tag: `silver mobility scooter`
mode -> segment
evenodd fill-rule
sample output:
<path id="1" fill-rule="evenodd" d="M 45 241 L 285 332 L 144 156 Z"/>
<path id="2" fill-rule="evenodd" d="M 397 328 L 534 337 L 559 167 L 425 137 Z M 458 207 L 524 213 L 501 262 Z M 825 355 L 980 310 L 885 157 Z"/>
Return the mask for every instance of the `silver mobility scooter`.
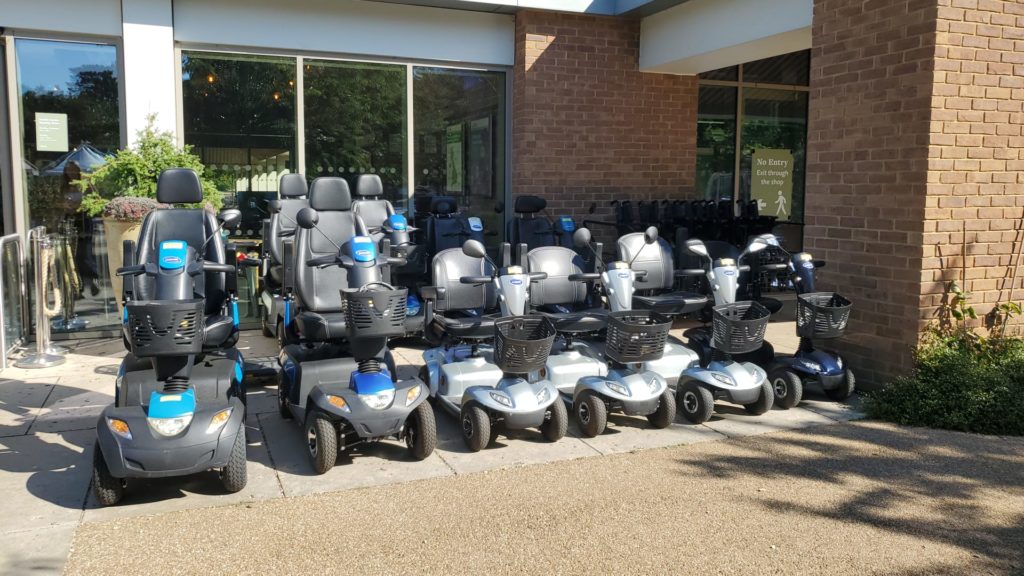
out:
<path id="1" fill-rule="evenodd" d="M 575 250 L 557 246 L 534 248 L 526 255 L 530 272 L 542 272 L 547 276 L 531 290 L 531 300 L 552 322 L 560 335 L 546 364 L 547 377 L 556 385 L 565 401 L 570 404 L 581 431 L 587 437 L 597 436 L 606 429 L 608 412 L 618 412 L 634 416 L 645 416 L 654 428 L 665 428 L 673 422 L 676 410 L 674 395 L 665 378 L 648 367 L 646 363 L 659 361 L 666 352 L 671 319 L 655 312 L 631 310 L 635 274 L 626 262 L 614 262 L 611 268 L 599 273 L 582 273 L 584 262 Z M 608 301 L 610 310 L 586 308 L 590 297 L 586 285 L 597 281 Z M 574 242 L 579 250 L 591 250 L 589 229 L 581 228 L 574 233 Z M 680 364 L 675 375 L 697 360 L 692 352 L 679 346 Z M 645 234 L 645 246 L 657 243 L 657 230 L 652 227 Z M 599 257 L 600 249 L 593 249 L 598 269 L 604 268 Z M 603 343 L 599 337 L 599 331 L 607 328 Z"/>
<path id="2" fill-rule="evenodd" d="M 115 383 L 114 404 L 104 409 L 97 422 L 97 445 L 94 453 L 93 488 L 100 505 L 114 505 L 122 499 L 128 479 L 182 476 L 217 468 L 226 492 L 238 492 L 247 482 L 245 426 L 246 391 L 243 381 L 243 358 L 235 347 L 238 337 L 236 301 L 225 280 L 238 273 L 220 238 L 221 229 L 235 227 L 242 217 L 238 210 L 224 210 L 219 226 L 211 215 L 202 209 L 171 208 L 152 211 L 143 222 L 136 254 L 135 242 L 125 241 L 125 263 L 116 273 L 125 277 L 123 331 L 128 352 L 120 366 Z M 198 176 L 191 169 L 167 169 L 160 175 L 156 193 L 158 201 L 169 204 L 201 203 L 202 191 Z"/>
<path id="3" fill-rule="evenodd" d="M 484 246 L 477 240 L 467 240 L 462 249 L 448 249 L 436 254 L 432 264 L 434 285 L 421 289 L 426 308 L 426 335 L 442 342 L 440 346 L 423 352 L 425 364 L 419 377 L 429 384 L 431 397 L 448 412 L 459 417 L 466 446 L 472 451 L 480 451 L 494 441 L 500 431 L 538 427 L 547 441 L 557 441 L 566 434 L 568 414 L 553 383 L 543 377 L 543 369 L 556 332 L 550 321 L 541 315 L 526 315 L 531 282 L 545 278 L 543 273 L 526 273 L 520 266 L 508 266 L 509 245 L 503 247 L 505 266 L 499 269 L 487 256 Z M 502 317 L 484 313 L 495 306 L 497 299 Z"/>
<path id="4" fill-rule="evenodd" d="M 706 277 L 715 302 L 712 312 L 712 327 L 704 326 L 689 329 L 684 334 L 703 361 L 705 369 L 693 368 L 687 370 L 681 375 L 677 388 L 677 403 L 685 418 L 694 424 L 709 420 L 714 410 L 714 399 L 719 398 L 741 405 L 751 414 L 760 415 L 771 409 L 775 396 L 764 369 L 751 362 L 738 362 L 732 359 L 732 355 L 748 354 L 761 348 L 770 313 L 763 305 L 753 301 L 735 302 L 739 273 L 745 269 L 735 259 L 725 258 L 712 261 L 702 241 L 692 238 L 685 243 L 688 251 L 700 257 L 706 268 L 682 270 L 683 275 Z M 763 239 L 755 238 L 740 256 L 740 260 L 767 247 Z"/>
<path id="5" fill-rule="evenodd" d="M 431 454 L 436 444 L 436 428 L 426 386 L 416 378 L 396 382 L 394 368 L 388 360 L 387 337 L 404 334 L 404 326 L 407 290 L 390 286 L 386 273 L 389 266 L 405 263 L 402 259 L 378 254 L 360 219 L 349 210 L 351 202 L 346 182 L 339 178 L 317 178 L 310 187 L 310 206 L 297 213 L 296 257 L 302 265 L 296 270 L 296 294 L 301 310 L 295 318 L 303 343 L 286 346 L 279 355 L 279 407 L 282 418 L 294 418 L 304 426 L 307 450 L 316 473 L 324 474 L 334 466 L 338 452 L 356 444 L 394 437 L 404 440 L 413 459 L 422 460 Z"/>

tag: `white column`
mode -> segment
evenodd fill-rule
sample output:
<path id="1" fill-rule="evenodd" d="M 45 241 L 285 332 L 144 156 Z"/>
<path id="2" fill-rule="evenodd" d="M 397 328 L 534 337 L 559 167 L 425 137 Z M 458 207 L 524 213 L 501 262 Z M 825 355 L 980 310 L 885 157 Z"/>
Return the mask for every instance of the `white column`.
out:
<path id="1" fill-rule="evenodd" d="M 176 86 L 178 65 L 175 59 L 173 28 L 172 0 L 122 0 L 125 116 L 127 142 L 130 146 L 135 143 L 138 131 L 145 126 L 149 115 L 156 114 L 156 125 L 159 130 L 175 133 L 177 128 Z"/>

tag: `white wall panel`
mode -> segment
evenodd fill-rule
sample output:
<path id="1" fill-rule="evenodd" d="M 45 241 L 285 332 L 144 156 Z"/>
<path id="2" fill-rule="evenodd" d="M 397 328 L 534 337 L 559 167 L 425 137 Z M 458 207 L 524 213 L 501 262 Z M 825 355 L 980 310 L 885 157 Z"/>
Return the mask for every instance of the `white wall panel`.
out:
<path id="1" fill-rule="evenodd" d="M 22 31 L 33 30 L 74 34 L 87 34 L 113 36 L 121 36 L 121 0 L 0 0 L 0 27 Z"/>

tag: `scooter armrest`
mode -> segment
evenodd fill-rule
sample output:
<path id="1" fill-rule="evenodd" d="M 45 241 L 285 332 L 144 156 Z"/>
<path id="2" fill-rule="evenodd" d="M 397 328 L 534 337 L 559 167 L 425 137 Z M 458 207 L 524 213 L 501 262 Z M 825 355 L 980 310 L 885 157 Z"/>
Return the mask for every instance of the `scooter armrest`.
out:
<path id="1" fill-rule="evenodd" d="M 295 231 L 296 230 L 293 229 L 289 230 L 281 230 L 277 232 L 277 236 L 280 238 L 287 238 L 294 237 L 295 235 Z"/>
<path id="2" fill-rule="evenodd" d="M 432 286 L 425 286 L 420 288 L 420 294 L 423 299 L 435 301 L 444 299 L 446 290 L 444 287 Z"/>

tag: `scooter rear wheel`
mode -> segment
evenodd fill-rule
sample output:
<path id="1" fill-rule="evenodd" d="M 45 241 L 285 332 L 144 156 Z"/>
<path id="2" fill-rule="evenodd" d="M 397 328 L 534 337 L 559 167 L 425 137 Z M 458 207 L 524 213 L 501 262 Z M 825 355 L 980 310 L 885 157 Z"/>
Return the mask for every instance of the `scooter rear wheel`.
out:
<path id="1" fill-rule="evenodd" d="M 596 393 L 587 390 L 582 392 L 574 404 L 574 415 L 583 435 L 588 438 L 593 438 L 603 433 L 607 424 L 607 406 L 602 398 Z"/>
<path id="2" fill-rule="evenodd" d="M 314 470 L 318 474 L 324 474 L 334 467 L 338 452 L 338 431 L 328 417 L 318 411 L 314 411 L 307 417 L 305 429 L 307 444 L 307 451 L 310 457 Z"/>
<path id="3" fill-rule="evenodd" d="M 557 398 L 551 406 L 545 422 L 541 425 L 540 430 L 545 440 L 549 442 L 555 442 L 566 436 L 568 425 L 568 417 L 564 402 L 561 398 Z"/>
<path id="4" fill-rule="evenodd" d="M 686 420 L 694 424 L 702 424 L 710 419 L 714 409 L 714 397 L 711 391 L 694 381 L 689 381 L 678 388 L 676 402 Z"/>
<path id="5" fill-rule="evenodd" d="M 268 316 L 269 312 L 265 310 L 261 310 L 261 327 L 263 336 L 270 338 L 274 338 L 275 336 L 271 327 Z"/>
<path id="6" fill-rule="evenodd" d="M 762 382 L 760 394 L 757 401 L 744 405 L 744 409 L 749 413 L 753 415 L 761 415 L 769 411 L 773 405 L 775 397 L 774 390 L 769 380 Z"/>
<path id="7" fill-rule="evenodd" d="M 676 412 L 676 404 L 675 397 L 670 389 L 666 389 L 661 395 L 659 405 L 655 412 L 647 415 L 648 422 L 656 429 L 662 429 L 666 428 L 672 424 L 675 418 Z"/>
<path id="8" fill-rule="evenodd" d="M 247 471 L 246 440 L 245 425 L 243 424 L 236 436 L 228 462 L 221 471 L 220 475 L 223 487 L 229 493 L 236 493 L 243 489 L 247 483 Z"/>
<path id="9" fill-rule="evenodd" d="M 98 502 L 103 506 L 109 506 L 117 504 L 123 498 L 125 491 L 124 481 L 112 476 L 106 463 L 98 442 L 94 445 L 94 457 L 92 479 L 94 492 Z"/>
<path id="10" fill-rule="evenodd" d="M 461 414 L 462 431 L 464 441 L 468 449 L 472 452 L 478 452 L 485 448 L 490 441 L 491 437 L 491 424 L 490 419 L 486 411 L 479 406 L 474 404 L 462 407 Z"/>
<path id="11" fill-rule="evenodd" d="M 278 386 L 277 395 L 279 411 L 280 416 L 285 420 L 289 420 L 293 418 L 293 416 L 288 405 L 287 394 L 288 392 L 285 386 L 283 371 L 279 371 L 277 376 Z"/>
<path id="12" fill-rule="evenodd" d="M 802 398 L 803 390 L 803 384 L 801 378 L 794 372 L 786 368 L 777 368 L 770 373 L 768 378 L 774 393 L 774 404 L 782 409 L 789 409 L 799 404 Z"/>
<path id="13" fill-rule="evenodd" d="M 848 367 L 844 372 L 844 379 L 841 386 L 838 388 L 829 390 L 825 390 L 826 395 L 832 400 L 837 401 L 845 401 L 852 395 L 856 388 L 856 380 L 852 371 Z"/>
<path id="14" fill-rule="evenodd" d="M 407 419 L 405 437 L 407 448 L 415 460 L 425 460 L 434 450 L 437 443 L 436 424 L 433 411 L 429 402 L 424 401 L 413 411 Z"/>

